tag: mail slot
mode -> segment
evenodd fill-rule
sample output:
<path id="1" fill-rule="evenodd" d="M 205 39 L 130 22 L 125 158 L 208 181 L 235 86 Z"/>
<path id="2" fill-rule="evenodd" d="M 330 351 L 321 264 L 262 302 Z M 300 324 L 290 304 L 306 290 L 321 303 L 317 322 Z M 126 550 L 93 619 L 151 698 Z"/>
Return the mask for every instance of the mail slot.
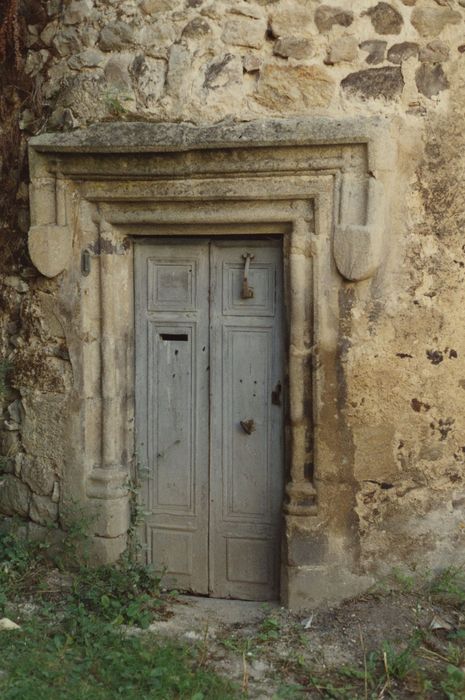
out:
<path id="1" fill-rule="evenodd" d="M 167 341 L 188 341 L 188 335 L 186 334 L 173 334 L 164 333 L 160 334 L 162 340 Z"/>

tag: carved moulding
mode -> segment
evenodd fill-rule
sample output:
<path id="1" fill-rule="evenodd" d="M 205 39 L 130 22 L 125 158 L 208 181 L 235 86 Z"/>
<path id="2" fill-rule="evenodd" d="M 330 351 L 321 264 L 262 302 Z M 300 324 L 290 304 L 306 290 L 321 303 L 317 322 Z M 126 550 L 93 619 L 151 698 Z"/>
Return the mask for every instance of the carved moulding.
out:
<path id="1" fill-rule="evenodd" d="M 60 291 L 74 318 L 67 331 L 75 378 L 76 412 L 70 424 L 82 449 L 70 448 L 68 473 L 82 474 L 82 498 L 98 504 L 95 536 L 110 541 L 108 559 L 124 548 L 128 526 L 127 481 L 134 452 L 133 299 L 133 273 L 132 242 L 139 236 L 209 234 L 259 235 L 263 233 L 282 233 L 284 241 L 288 344 L 287 501 L 283 508 L 290 518 L 317 514 L 316 478 L 323 479 L 328 458 L 323 443 L 339 425 L 320 425 L 319 412 L 325 401 L 326 386 L 337 382 L 337 367 L 323 375 L 315 360 L 319 346 L 334 347 L 337 335 L 338 291 L 344 279 L 357 282 L 374 274 L 382 261 L 386 208 L 383 193 L 393 167 L 394 152 L 386 127 L 376 120 L 332 120 L 321 118 L 265 121 L 199 128 L 181 124 L 107 124 L 68 134 L 44 134 L 31 140 L 31 226 L 29 244 L 31 259 L 41 273 L 50 278 L 63 272 Z M 70 490 L 75 489 L 76 478 L 69 478 Z"/>

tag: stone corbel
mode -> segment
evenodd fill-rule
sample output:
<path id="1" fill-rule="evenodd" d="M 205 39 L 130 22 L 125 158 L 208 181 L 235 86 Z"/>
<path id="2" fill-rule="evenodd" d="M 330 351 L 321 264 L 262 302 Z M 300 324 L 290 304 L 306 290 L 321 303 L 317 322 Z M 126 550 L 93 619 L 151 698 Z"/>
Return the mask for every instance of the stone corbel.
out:
<path id="1" fill-rule="evenodd" d="M 64 181 L 59 177 L 37 177 L 31 187 L 31 202 L 32 224 L 29 231 L 28 244 L 29 254 L 32 262 L 39 272 L 46 277 L 53 278 L 62 272 L 67 266 L 71 256 L 72 248 L 72 232 L 67 224 L 65 190 Z"/>
<path id="2" fill-rule="evenodd" d="M 354 192 L 354 183 L 348 175 L 343 175 L 341 187 L 340 218 L 343 219 L 335 226 L 333 249 L 336 265 L 341 275 L 349 281 L 359 281 L 372 277 L 381 264 L 385 224 L 384 217 L 384 188 L 382 183 L 372 177 L 368 178 L 366 190 L 366 215 L 364 224 L 351 223 L 347 221 L 353 208 L 352 199 L 357 196 Z"/>

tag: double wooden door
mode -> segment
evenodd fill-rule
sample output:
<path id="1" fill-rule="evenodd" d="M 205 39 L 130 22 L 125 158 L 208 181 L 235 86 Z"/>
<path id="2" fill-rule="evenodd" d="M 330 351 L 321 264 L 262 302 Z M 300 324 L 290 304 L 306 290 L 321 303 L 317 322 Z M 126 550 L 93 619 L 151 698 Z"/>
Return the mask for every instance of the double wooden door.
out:
<path id="1" fill-rule="evenodd" d="M 142 493 L 148 561 L 164 574 L 167 585 L 211 596 L 264 600 L 278 597 L 281 507 L 283 482 L 283 404 L 282 256 L 280 240 L 175 239 L 136 243 L 135 264 L 136 346 L 136 405 L 137 455 L 142 482 Z"/>

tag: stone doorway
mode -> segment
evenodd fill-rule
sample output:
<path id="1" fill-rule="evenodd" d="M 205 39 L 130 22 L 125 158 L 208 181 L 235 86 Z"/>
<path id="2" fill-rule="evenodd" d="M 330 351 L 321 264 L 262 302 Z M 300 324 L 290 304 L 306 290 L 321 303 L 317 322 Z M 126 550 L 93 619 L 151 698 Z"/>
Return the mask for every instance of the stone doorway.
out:
<path id="1" fill-rule="evenodd" d="M 283 251 L 288 403 L 285 431 L 286 450 L 280 594 L 283 602 L 296 609 L 318 600 L 349 595 L 366 586 L 368 578 L 359 571 L 357 536 L 353 529 L 354 503 L 352 437 L 345 417 L 344 330 L 350 322 L 350 309 L 344 303 L 345 280 L 355 282 L 372 277 L 381 261 L 384 225 L 383 183 L 388 182 L 396 149 L 389 147 L 389 131 L 376 120 L 334 120 L 314 118 L 195 128 L 187 125 L 139 124 L 98 125 L 80 133 L 41 135 L 30 140 L 32 224 L 28 243 L 31 258 L 41 274 L 58 280 L 60 303 L 67 320 L 66 337 L 73 369 L 73 386 L 69 402 L 62 488 L 63 500 L 78 502 L 94 514 L 92 540 L 94 561 L 113 561 L 125 550 L 130 526 L 128 481 L 136 472 L 136 445 L 134 437 L 134 240 L 194 236 L 282 236 Z"/>
<path id="2" fill-rule="evenodd" d="M 164 574 L 164 584 L 201 594 L 257 600 L 277 599 L 279 592 L 280 540 L 284 474 L 283 462 L 284 366 L 282 241 L 268 237 L 259 239 L 176 238 L 136 243 L 135 250 L 136 394 L 137 462 L 143 485 L 144 531 L 148 562 Z"/>

